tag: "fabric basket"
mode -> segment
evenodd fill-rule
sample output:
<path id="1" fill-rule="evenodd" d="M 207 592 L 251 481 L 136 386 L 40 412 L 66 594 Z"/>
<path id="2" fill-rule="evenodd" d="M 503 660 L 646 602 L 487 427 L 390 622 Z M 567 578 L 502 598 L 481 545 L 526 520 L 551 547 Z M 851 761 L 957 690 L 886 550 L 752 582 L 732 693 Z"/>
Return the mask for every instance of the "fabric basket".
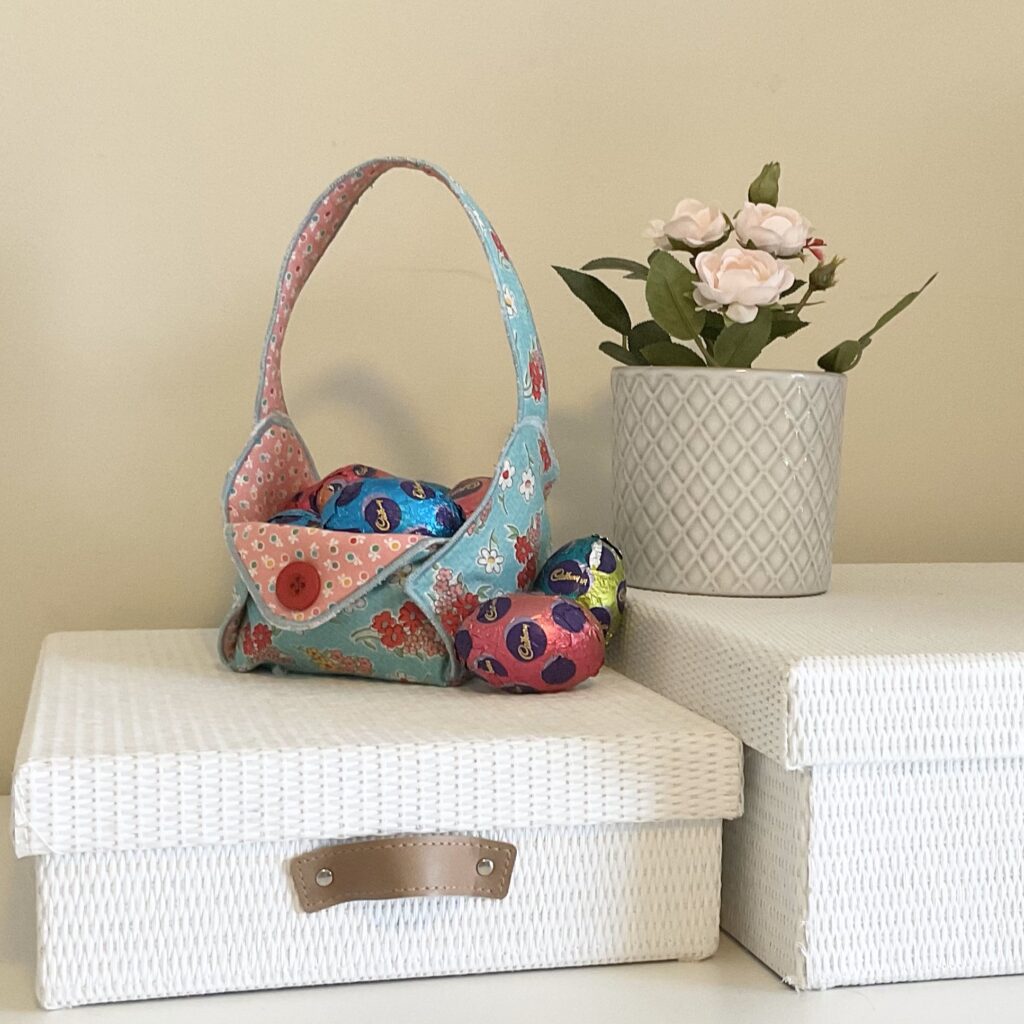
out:
<path id="1" fill-rule="evenodd" d="M 712 954 L 718 942 L 721 819 L 740 813 L 742 792 L 740 743 L 725 731 L 608 669 L 575 690 L 534 699 L 508 698 L 479 683 L 442 690 L 352 680 L 339 687 L 299 674 L 254 685 L 218 664 L 214 630 L 58 634 L 45 640 L 16 763 L 12 799 L 15 850 L 36 860 L 39 1000 L 46 1007 L 245 989 L 660 959 L 698 959 Z"/>
<path id="2" fill-rule="evenodd" d="M 440 169 L 420 160 L 389 158 L 367 162 L 340 177 L 315 201 L 289 247 L 282 267 L 264 347 L 253 432 L 227 478 L 223 496 L 226 542 L 239 577 L 233 603 L 221 632 L 220 653 L 227 666 L 243 672 L 264 664 L 299 672 L 338 674 L 445 685 L 460 682 L 466 672 L 453 652 L 452 639 L 462 619 L 493 594 L 529 589 L 546 554 L 550 536 L 544 500 L 558 473 L 548 438 L 548 399 L 545 369 L 535 327 L 522 285 L 496 232 L 463 188 Z M 391 168 L 410 168 L 436 178 L 452 192 L 468 215 L 489 262 L 514 365 L 517 393 L 516 420 L 485 494 L 453 538 L 437 538 L 407 533 L 358 533 L 267 523 L 300 491 L 320 478 L 311 456 L 288 413 L 282 387 L 281 354 L 286 326 L 298 296 L 326 249 L 363 194 Z M 281 598 L 293 576 L 301 572 L 303 586 L 316 591 L 301 609 Z M 481 549 L 496 550 L 500 558 L 481 559 Z"/>
<path id="3" fill-rule="evenodd" d="M 836 565 L 830 594 L 798 601 L 703 598 L 634 590 L 619 648 L 610 652 L 615 667 L 727 728 L 745 742 L 745 814 L 724 829 L 722 927 L 795 988 L 804 989 L 1024 972 L 1024 564 L 934 565 Z"/>

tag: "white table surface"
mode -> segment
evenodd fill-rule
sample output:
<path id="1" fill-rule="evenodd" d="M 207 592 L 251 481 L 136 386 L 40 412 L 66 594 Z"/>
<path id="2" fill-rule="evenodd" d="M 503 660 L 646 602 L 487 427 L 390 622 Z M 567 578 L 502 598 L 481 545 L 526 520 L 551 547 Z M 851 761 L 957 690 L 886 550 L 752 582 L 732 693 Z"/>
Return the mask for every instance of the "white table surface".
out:
<path id="1" fill-rule="evenodd" d="M 726 935 L 716 956 L 697 964 L 663 963 L 371 983 L 92 1006 L 63 1011 L 40 1011 L 34 999 L 35 942 L 33 865 L 30 859 L 15 860 L 9 841 L 0 841 L 0 1023 L 69 1020 L 82 1024 L 121 1022 L 136 1024 L 203 1024 L 215 1021 L 276 1024 L 350 1021 L 413 1022 L 420 1024 L 474 1022 L 529 1024 L 553 1021 L 562 1024 L 622 1024 L 684 1021 L 693 1024 L 939 1024 L 976 1020 L 988 1023 L 1024 1020 L 1024 976 L 881 986 L 795 994 Z M 9 797 L 0 798 L 0 817 L 9 821 Z"/>

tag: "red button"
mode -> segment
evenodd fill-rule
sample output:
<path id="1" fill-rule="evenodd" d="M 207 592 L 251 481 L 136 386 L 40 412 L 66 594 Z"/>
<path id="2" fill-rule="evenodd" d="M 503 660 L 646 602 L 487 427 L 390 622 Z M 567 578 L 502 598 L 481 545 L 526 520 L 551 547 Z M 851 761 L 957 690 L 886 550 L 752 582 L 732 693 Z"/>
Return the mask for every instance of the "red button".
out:
<path id="1" fill-rule="evenodd" d="M 297 611 L 305 610 L 313 604 L 319 595 L 321 587 L 320 575 L 315 566 L 302 561 L 288 563 L 278 574 L 276 580 L 276 595 L 281 605 L 290 610 Z"/>

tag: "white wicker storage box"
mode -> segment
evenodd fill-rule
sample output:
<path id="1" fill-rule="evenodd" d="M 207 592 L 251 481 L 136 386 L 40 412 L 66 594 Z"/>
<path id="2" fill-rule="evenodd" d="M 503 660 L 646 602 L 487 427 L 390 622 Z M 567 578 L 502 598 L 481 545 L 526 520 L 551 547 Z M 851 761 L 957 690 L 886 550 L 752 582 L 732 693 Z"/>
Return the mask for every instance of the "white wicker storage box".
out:
<path id="1" fill-rule="evenodd" d="M 619 669 L 728 728 L 746 743 L 746 800 L 743 820 L 727 824 L 724 835 L 722 926 L 794 987 L 805 988 L 1024 972 L 1024 564 L 836 566 L 829 595 L 791 600 L 722 599 L 631 591 L 628 621 L 612 661 Z"/>
<path id="2" fill-rule="evenodd" d="M 718 945 L 721 819 L 740 813 L 742 789 L 740 743 L 725 731 L 610 670 L 571 693 L 517 698 L 473 686 L 447 689 L 326 678 L 235 675 L 218 666 L 213 631 L 58 633 L 44 643 L 15 770 L 12 823 L 17 854 L 36 857 L 40 1002 L 47 1007 L 218 991 L 628 961 L 706 958 Z M 293 856 L 361 837 L 439 835 L 449 841 L 469 835 L 513 843 L 518 850 L 505 899 L 433 895 L 341 903 L 316 913 L 303 913 L 288 868 Z"/>

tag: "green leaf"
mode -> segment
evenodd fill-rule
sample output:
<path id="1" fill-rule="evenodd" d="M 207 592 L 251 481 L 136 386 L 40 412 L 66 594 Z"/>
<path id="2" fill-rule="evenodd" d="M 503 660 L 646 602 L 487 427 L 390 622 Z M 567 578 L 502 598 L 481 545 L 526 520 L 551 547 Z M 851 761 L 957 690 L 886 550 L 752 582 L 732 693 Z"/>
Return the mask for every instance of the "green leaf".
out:
<path id="1" fill-rule="evenodd" d="M 715 341 L 725 327 L 725 322 L 724 317 L 719 313 L 710 311 L 705 313 L 705 321 L 701 334 L 709 350 L 713 353 Z"/>
<path id="2" fill-rule="evenodd" d="M 628 346 L 631 351 L 637 352 L 649 345 L 658 342 L 669 342 L 669 334 L 653 320 L 647 320 L 633 326 L 628 335 Z"/>
<path id="3" fill-rule="evenodd" d="M 873 335 L 905 309 L 927 288 L 937 275 L 937 273 L 931 276 L 918 290 L 909 293 L 902 298 L 892 307 L 880 317 L 873 327 L 858 339 L 865 348 L 872 341 Z"/>
<path id="4" fill-rule="evenodd" d="M 600 322 L 623 336 L 630 331 L 631 319 L 623 302 L 608 286 L 592 275 L 567 268 L 557 266 L 553 267 L 577 298 L 584 302 Z"/>
<path id="5" fill-rule="evenodd" d="M 772 319 L 769 341 L 780 337 L 787 338 L 809 325 L 807 321 L 801 320 L 797 314 L 790 310 L 781 309 L 774 312 Z"/>
<path id="6" fill-rule="evenodd" d="M 608 341 L 603 341 L 598 346 L 600 350 L 619 362 L 628 365 L 645 365 L 644 360 L 638 355 L 626 349 L 623 345 Z"/>
<path id="7" fill-rule="evenodd" d="M 793 293 L 798 290 L 807 283 L 803 280 L 795 279 L 792 285 L 784 291 L 780 293 L 780 297 L 785 297 Z"/>
<path id="8" fill-rule="evenodd" d="M 738 368 L 750 367 L 752 363 L 770 341 L 773 312 L 769 307 L 763 307 L 758 310 L 756 318 L 747 324 L 733 323 L 728 325 L 717 338 L 714 349 L 714 360 L 719 366 Z"/>
<path id="9" fill-rule="evenodd" d="M 862 356 L 864 347 L 860 339 L 844 341 L 818 359 L 817 364 L 823 371 L 835 373 L 844 373 L 856 366 Z"/>
<path id="10" fill-rule="evenodd" d="M 845 341 L 828 351 L 817 361 L 817 365 L 827 372 L 844 373 L 855 367 L 859 362 L 865 349 L 871 344 L 874 334 L 910 305 L 938 275 L 933 274 L 918 290 L 908 293 L 878 319 L 875 325 L 859 338 Z"/>
<path id="11" fill-rule="evenodd" d="M 706 366 L 704 360 L 696 353 L 685 346 L 669 340 L 652 343 L 644 347 L 642 355 L 649 364 L 657 366 Z"/>
<path id="12" fill-rule="evenodd" d="M 748 188 L 748 200 L 753 203 L 765 203 L 774 206 L 778 205 L 780 170 L 780 164 L 776 162 L 771 162 L 764 165 L 761 171 Z"/>
<path id="13" fill-rule="evenodd" d="M 696 309 L 693 298 L 693 275 L 681 263 L 668 253 L 660 251 L 652 254 L 650 271 L 646 285 L 646 300 L 653 318 L 669 335 L 684 340 L 691 340 L 699 335 L 704 323 L 705 311 Z"/>
<path id="14" fill-rule="evenodd" d="M 625 279 L 639 279 L 646 280 L 648 273 L 648 266 L 632 260 L 612 257 L 593 259 L 582 266 L 582 271 L 597 270 L 619 270 L 626 271 Z"/>

